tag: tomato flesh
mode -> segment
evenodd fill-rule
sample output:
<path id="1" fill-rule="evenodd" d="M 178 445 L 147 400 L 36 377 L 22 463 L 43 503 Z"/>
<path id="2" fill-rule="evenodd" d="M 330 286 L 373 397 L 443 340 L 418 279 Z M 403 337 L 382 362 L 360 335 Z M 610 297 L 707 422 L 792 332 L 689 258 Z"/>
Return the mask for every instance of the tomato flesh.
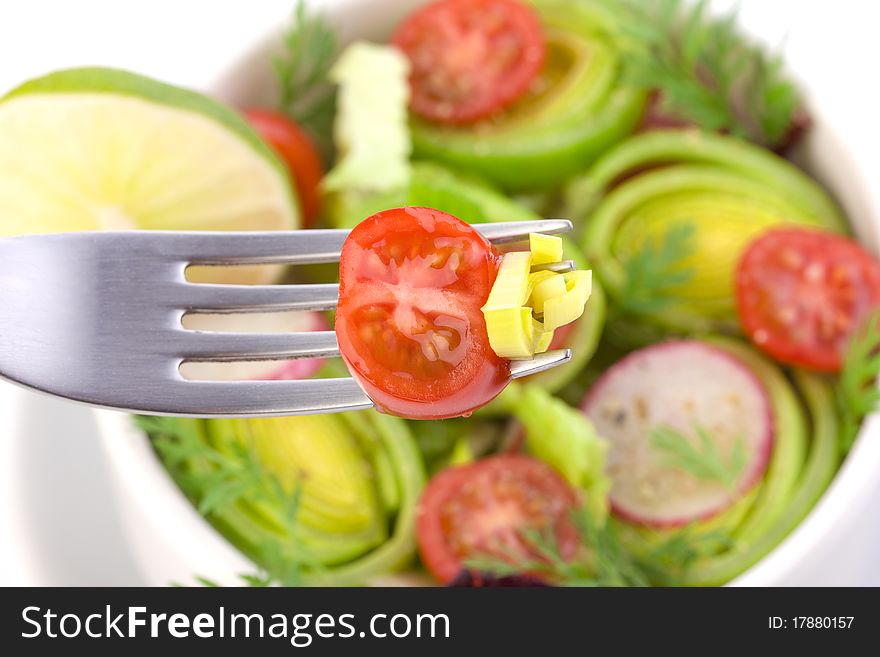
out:
<path id="1" fill-rule="evenodd" d="M 466 123 L 490 116 L 508 106 L 525 94 L 538 75 L 544 62 L 546 46 L 538 17 L 532 9 L 517 0 L 440 0 L 415 11 L 398 28 L 391 42 L 408 56 L 411 66 L 411 106 L 416 113 L 429 120 L 446 123 Z"/>
<path id="2" fill-rule="evenodd" d="M 428 569 L 439 582 L 448 583 L 458 576 L 467 559 L 490 556 L 510 560 L 514 565 L 522 559 L 534 560 L 540 556 L 524 535 L 527 531 L 553 532 L 562 558 L 573 558 L 579 543 L 578 535 L 570 516 L 577 504 L 577 497 L 573 489 L 548 465 L 534 458 L 517 454 L 503 454 L 480 460 L 468 465 L 448 468 L 435 475 L 424 491 L 417 510 L 417 536 L 421 558 Z"/>
<path id="3" fill-rule="evenodd" d="M 303 227 L 308 228 L 313 227 L 317 221 L 321 207 L 319 185 L 324 172 L 320 156 L 312 140 L 304 130 L 282 113 L 266 109 L 255 108 L 243 112 L 249 123 L 284 162 L 295 186 L 303 219 Z"/>
<path id="4" fill-rule="evenodd" d="M 740 319 L 745 331 L 756 345 L 779 361 L 822 371 L 838 371 L 842 364 L 842 357 L 851 336 L 871 311 L 880 304 L 880 264 L 854 241 L 835 235 L 805 228 L 783 228 L 767 232 L 749 245 L 740 260 L 736 274 L 736 293 Z"/>
<path id="5" fill-rule="evenodd" d="M 492 245 L 469 225 L 447 213 L 427 208 L 410 207 L 387 210 L 373 215 L 354 228 L 343 246 L 340 263 L 340 292 L 335 325 L 341 354 L 353 375 L 380 409 L 400 416 L 418 419 L 435 419 L 465 415 L 488 402 L 502 390 L 509 377 L 509 364 L 491 350 L 481 309 L 494 283 L 500 259 Z"/>

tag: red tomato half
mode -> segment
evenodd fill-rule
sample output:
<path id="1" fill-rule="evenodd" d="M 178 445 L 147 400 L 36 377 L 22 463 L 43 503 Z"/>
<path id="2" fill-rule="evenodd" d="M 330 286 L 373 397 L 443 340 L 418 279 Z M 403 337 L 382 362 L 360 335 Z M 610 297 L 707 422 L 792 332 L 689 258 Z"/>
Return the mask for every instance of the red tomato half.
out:
<path id="1" fill-rule="evenodd" d="M 355 227 L 343 245 L 340 263 L 340 290 L 335 326 L 341 353 L 350 370 L 377 406 L 388 412 L 408 418 L 435 419 L 466 415 L 495 397 L 504 387 L 509 376 L 508 361 L 499 358 L 491 349 L 481 308 L 489 295 L 497 273 L 500 257 L 489 242 L 471 226 L 444 212 L 427 208 L 407 207 L 378 212 Z"/>
<path id="2" fill-rule="evenodd" d="M 756 345 L 779 361 L 823 371 L 837 371 L 841 368 L 842 355 L 852 334 L 872 309 L 880 305 L 880 264 L 852 240 L 815 230 L 790 227 L 767 232 L 750 244 L 740 260 L 736 274 L 736 292 L 740 318 L 745 331 Z"/>
<path id="3" fill-rule="evenodd" d="M 308 228 L 315 226 L 320 209 L 320 197 L 319 184 L 324 172 L 320 156 L 312 140 L 306 132 L 283 114 L 267 109 L 250 109 L 243 113 L 252 126 L 284 162 L 288 169 L 296 189 L 303 218 L 303 227 Z"/>
<path id="4" fill-rule="evenodd" d="M 465 123 L 489 116 L 508 106 L 524 94 L 538 75 L 544 62 L 546 46 L 538 17 L 531 8 L 516 0 L 440 0 L 415 11 L 397 29 L 391 42 L 408 56 L 411 66 L 411 106 L 416 113 L 430 120 L 447 123 Z"/>
<path id="5" fill-rule="evenodd" d="M 540 558 L 524 536 L 523 531 L 555 532 L 561 556 L 568 559 L 574 556 L 579 543 L 578 533 L 571 521 L 571 512 L 576 508 L 577 497 L 573 489 L 548 465 L 531 457 L 514 454 L 506 454 L 483 459 L 471 464 L 443 470 L 430 481 L 423 493 L 417 509 L 417 536 L 421 557 L 427 568 L 438 581 L 447 583 L 457 576 L 468 559 L 481 556 L 492 555 L 502 558 L 512 557 L 514 565 L 519 556 L 529 559 Z"/>

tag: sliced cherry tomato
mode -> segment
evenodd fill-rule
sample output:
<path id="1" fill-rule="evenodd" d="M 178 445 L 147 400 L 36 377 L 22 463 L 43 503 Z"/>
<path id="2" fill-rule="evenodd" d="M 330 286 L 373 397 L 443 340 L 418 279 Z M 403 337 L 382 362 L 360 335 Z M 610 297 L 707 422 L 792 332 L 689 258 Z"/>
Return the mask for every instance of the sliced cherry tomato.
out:
<path id="1" fill-rule="evenodd" d="M 510 560 L 515 565 L 518 560 L 541 558 L 523 533 L 529 531 L 554 532 L 561 557 L 568 559 L 573 557 L 579 544 L 578 534 L 571 520 L 571 513 L 577 504 L 577 497 L 573 489 L 547 464 L 531 457 L 515 454 L 504 454 L 480 460 L 468 465 L 449 468 L 438 473 L 425 488 L 417 508 L 417 538 L 422 561 L 439 582 L 448 583 L 457 577 L 468 559 L 488 555 Z"/>
<path id="2" fill-rule="evenodd" d="M 304 130 L 282 113 L 266 109 L 251 109 L 243 112 L 250 124 L 279 156 L 287 167 L 296 189 L 303 219 L 303 227 L 308 228 L 315 226 L 320 210 L 320 198 L 319 183 L 324 174 L 321 158 L 312 140 Z"/>
<path id="3" fill-rule="evenodd" d="M 767 232 L 750 244 L 740 260 L 736 274 L 736 291 L 740 319 L 746 332 L 757 346 L 779 361 L 823 371 L 837 371 L 841 368 L 842 355 L 851 336 L 872 309 L 880 306 L 880 264 L 854 241 L 832 234 L 806 228 L 782 228 Z"/>
<path id="4" fill-rule="evenodd" d="M 523 95 L 537 77 L 544 62 L 546 46 L 539 19 L 531 8 L 516 0 L 440 0 L 415 11 L 398 28 L 391 42 L 408 56 L 411 66 L 411 106 L 415 112 L 427 119 L 447 123 L 466 123 L 489 116 L 508 106 Z"/>
<path id="5" fill-rule="evenodd" d="M 370 397 L 381 409 L 400 416 L 421 419 L 435 419 L 465 415 L 488 402 L 502 390 L 509 376 L 509 364 L 491 350 L 481 309 L 489 295 L 496 276 L 500 257 L 490 243 L 472 227 L 447 213 L 427 208 L 408 207 L 381 211 L 357 225 L 346 240 L 341 253 L 339 301 L 336 318 L 336 331 L 342 357 Z"/>

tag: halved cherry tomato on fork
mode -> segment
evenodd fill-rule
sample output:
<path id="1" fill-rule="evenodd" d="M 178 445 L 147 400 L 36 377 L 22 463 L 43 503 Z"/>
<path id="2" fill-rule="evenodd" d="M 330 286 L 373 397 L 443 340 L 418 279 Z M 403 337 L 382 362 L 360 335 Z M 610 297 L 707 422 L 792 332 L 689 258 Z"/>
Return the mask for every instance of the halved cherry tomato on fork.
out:
<path id="1" fill-rule="evenodd" d="M 336 331 L 341 354 L 352 373 L 378 407 L 390 413 L 415 419 L 435 419 L 465 415 L 494 398 L 504 387 L 509 376 L 509 362 L 499 358 L 490 347 L 481 308 L 488 297 L 497 274 L 500 257 L 491 244 L 470 225 L 444 212 L 427 208 L 409 207 L 381 211 L 358 224 L 347 237 L 341 252 L 339 300 L 336 317 Z"/>
<path id="2" fill-rule="evenodd" d="M 740 260 L 736 274 L 736 292 L 740 318 L 745 331 L 757 346 L 779 361 L 823 371 L 839 371 L 843 354 L 851 336 L 872 310 L 880 306 L 880 264 L 854 241 L 818 230 L 792 227 L 770 230 L 750 244 Z"/>
<path id="3" fill-rule="evenodd" d="M 504 454 L 483 459 L 468 465 L 448 468 L 433 477 L 423 492 L 417 510 L 417 538 L 422 561 L 435 578 L 442 583 L 448 583 L 458 575 L 468 559 L 490 555 L 511 560 L 515 566 L 520 557 L 530 559 L 541 558 L 524 534 L 530 531 L 554 532 L 561 557 L 573 558 L 579 543 L 579 536 L 571 520 L 571 513 L 576 508 L 577 497 L 573 489 L 547 464 L 531 457 L 517 454 Z"/>
<path id="4" fill-rule="evenodd" d="M 411 106 L 416 113 L 430 120 L 447 123 L 465 123 L 486 117 L 506 107 L 523 95 L 537 77 L 545 58 L 545 42 L 539 19 L 533 10 L 518 0 L 439 0 L 413 12 L 398 28 L 391 42 L 408 56 L 411 66 Z"/>
<path id="5" fill-rule="evenodd" d="M 266 109 L 247 109 L 244 114 L 250 124 L 279 156 L 285 164 L 295 185 L 303 218 L 303 228 L 309 228 L 315 225 L 320 209 L 320 198 L 319 184 L 324 172 L 320 156 L 312 140 L 304 130 L 282 113 Z"/>

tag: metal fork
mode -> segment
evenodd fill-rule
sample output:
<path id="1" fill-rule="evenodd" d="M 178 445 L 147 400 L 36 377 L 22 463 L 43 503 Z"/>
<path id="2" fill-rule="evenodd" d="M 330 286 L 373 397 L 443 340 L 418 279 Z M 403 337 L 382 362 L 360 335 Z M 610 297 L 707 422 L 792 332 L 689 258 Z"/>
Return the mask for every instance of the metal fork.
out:
<path id="1" fill-rule="evenodd" d="M 332 310 L 337 303 L 338 284 L 270 285 L 225 285 L 187 282 L 185 268 L 194 265 L 312 264 L 337 262 L 347 230 L 311 230 L 286 232 L 174 232 L 152 231 L 71 233 L 0 238 L 0 377 L 33 389 L 86 404 L 146 414 L 209 417 L 246 417 L 326 413 L 368 408 L 374 405 L 353 378 L 282 381 L 193 381 L 182 378 L 180 367 L 184 361 L 211 362 L 291 359 L 338 356 L 338 347 L 334 331 L 295 333 L 231 333 L 187 330 L 181 322 L 184 314 Z M 475 225 L 482 234 L 495 243 L 520 241 L 533 232 L 556 234 L 572 229 L 567 219 Z M 570 350 L 558 350 L 511 363 L 511 378 L 519 378 L 567 362 Z M 556 270 L 571 269 L 570 261 L 551 265 Z"/>

